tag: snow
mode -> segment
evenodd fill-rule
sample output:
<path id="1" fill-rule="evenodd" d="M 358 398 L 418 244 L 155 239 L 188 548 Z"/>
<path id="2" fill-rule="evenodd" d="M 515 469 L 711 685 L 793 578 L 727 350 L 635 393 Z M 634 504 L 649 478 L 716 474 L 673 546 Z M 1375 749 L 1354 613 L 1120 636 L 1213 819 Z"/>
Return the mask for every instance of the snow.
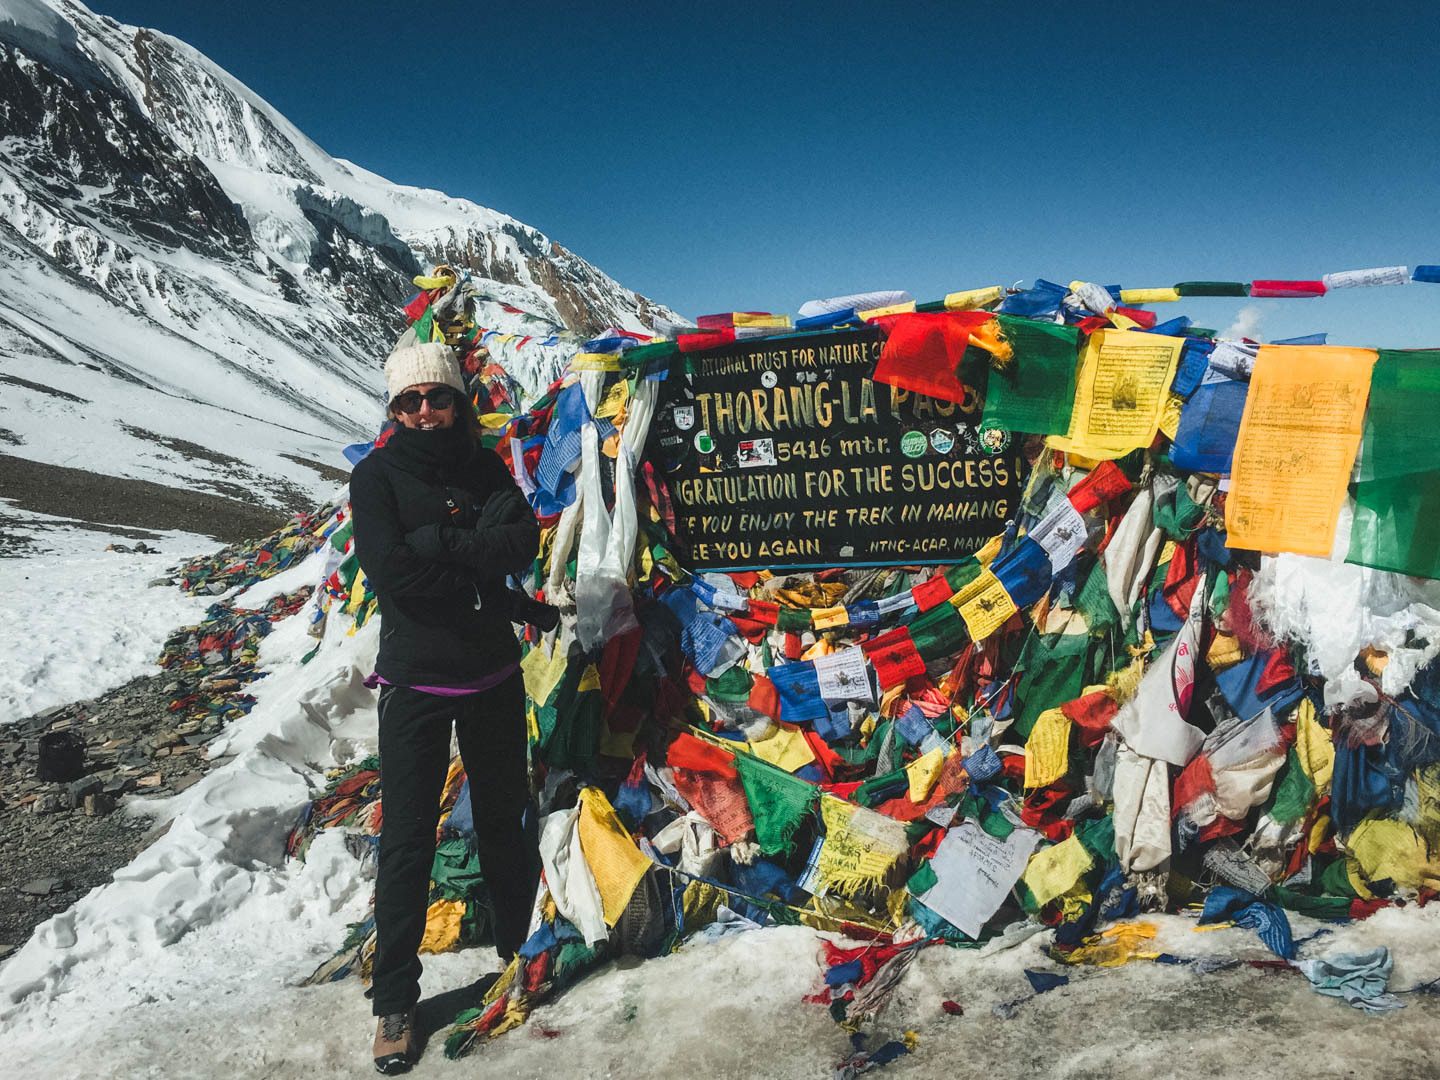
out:
<path id="1" fill-rule="evenodd" d="M 342 1077 L 367 1072 L 372 1020 L 356 979 L 309 988 L 298 985 L 365 915 L 371 886 L 338 834 L 321 834 L 304 864 L 284 862 L 282 845 L 298 811 L 323 782 L 323 769 L 367 755 L 375 746 L 374 696 L 360 684 L 374 662 L 378 624 L 350 635 L 343 619 L 331 618 L 322 649 L 308 665 L 298 661 L 313 645 L 305 611 L 282 622 L 263 644 L 257 706 L 208 748 L 219 764 L 196 785 L 172 798 L 126 805 L 170 825 L 163 836 L 106 884 L 48 922 L 0 970 L 0 1015 L 11 1056 L 45 1077 L 200 1076 Z M 927 949 L 919 956 L 875 1026 L 872 1047 L 909 1029 L 919 1035 L 915 1054 L 888 1066 L 893 1075 L 933 1076 L 957 1070 L 996 1077 L 1211 1074 L 1292 1077 L 1343 1077 L 1360 1060 L 1375 1075 L 1427 1075 L 1440 1066 L 1431 1030 L 1440 1013 L 1436 998 L 1411 994 L 1403 1011 L 1373 1018 L 1313 993 L 1298 973 L 1269 974 L 1244 966 L 1202 975 L 1196 967 L 1137 962 L 1118 969 L 1066 968 L 1072 984 L 1032 999 L 1023 969 L 1060 970 L 1044 953 L 1050 934 L 1002 938 L 978 950 Z M 535 1012 L 527 1023 L 456 1065 L 444 1060 L 437 1036 L 414 1074 L 540 1076 L 676 1075 L 798 1077 L 825 1075 L 850 1049 L 823 1007 L 801 1001 L 819 987 L 821 934 L 802 927 L 775 927 L 691 942 L 669 957 L 613 962 Z M 1332 928 L 1292 915 L 1294 931 L 1307 958 L 1388 945 L 1395 957 L 1392 991 L 1440 977 L 1440 906 L 1384 910 L 1368 921 Z M 421 1027 L 440 1032 L 465 1003 L 463 989 L 497 961 L 489 949 L 426 958 Z M 1145 916 L 1158 928 L 1153 948 L 1178 956 L 1270 960 L 1253 932 L 1236 928 L 1199 931 L 1191 917 Z M 315 580 L 321 566 L 312 559 L 241 595 L 248 604 Z M 1014 1020 L 999 1019 L 991 1006 L 1026 998 Z M 939 1006 L 946 999 L 962 1003 L 964 1017 L 947 1016 Z"/>
<path id="2" fill-rule="evenodd" d="M 74 27 L 42 0 L 0 0 L 0 40 L 17 45 L 36 58 L 57 69 L 74 73 L 83 69 Z"/>
<path id="3" fill-rule="evenodd" d="M 133 538 L 106 532 L 103 527 L 75 525 L 63 519 L 18 511 L 0 502 L 8 550 L 22 549 L 20 556 L 0 557 L 0 591 L 6 615 L 0 621 L 0 654 L 8 659 L 0 668 L 0 726 L 57 704 L 94 697 L 143 674 L 152 673 L 164 641 L 178 626 L 198 621 L 211 599 L 190 598 L 175 588 L 148 587 L 181 558 L 206 553 L 216 546 L 210 539 L 180 532 L 159 533 L 144 542 L 161 553 L 153 556 L 104 551 L 111 542 L 133 547 Z"/>

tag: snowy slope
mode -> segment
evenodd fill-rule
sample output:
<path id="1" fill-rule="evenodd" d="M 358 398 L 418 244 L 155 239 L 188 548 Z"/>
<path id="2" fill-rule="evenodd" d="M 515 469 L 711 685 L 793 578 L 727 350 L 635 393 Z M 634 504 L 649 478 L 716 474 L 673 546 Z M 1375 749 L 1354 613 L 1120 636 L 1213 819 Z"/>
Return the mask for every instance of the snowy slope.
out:
<path id="1" fill-rule="evenodd" d="M 472 270 L 483 293 L 495 299 L 480 310 L 481 324 L 508 332 L 544 334 L 550 325 L 587 334 L 612 324 L 644 329 L 653 306 L 536 230 L 495 211 L 434 191 L 403 187 L 329 155 L 245 86 L 186 44 L 161 33 L 123 25 L 66 0 L 0 0 L 0 382 L 0 452 L 126 477 L 204 488 L 280 507 L 319 497 L 334 484 L 306 462 L 340 468 L 339 447 L 371 433 L 378 418 L 379 364 L 403 324 L 396 309 L 412 291 L 408 278 L 442 258 Z M 213 466 L 175 443 L 202 445 L 251 467 L 252 476 L 215 478 Z M 527 383 L 543 382 L 556 358 L 532 349 L 537 369 Z M 541 323 L 503 310 L 502 302 L 549 321 Z M 523 367 L 530 358 L 522 352 L 506 360 Z"/>

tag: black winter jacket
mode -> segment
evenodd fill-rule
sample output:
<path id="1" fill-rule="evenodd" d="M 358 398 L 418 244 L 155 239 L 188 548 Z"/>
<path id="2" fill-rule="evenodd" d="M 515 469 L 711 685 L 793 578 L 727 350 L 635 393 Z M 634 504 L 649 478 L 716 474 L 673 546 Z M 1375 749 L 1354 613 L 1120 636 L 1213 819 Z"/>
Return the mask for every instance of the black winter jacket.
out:
<path id="1" fill-rule="evenodd" d="M 529 569 L 538 549 L 539 530 L 534 515 L 501 459 L 456 428 L 425 432 L 397 427 L 378 440 L 376 448 L 353 469 L 350 486 L 355 551 L 362 569 L 379 601 L 381 641 L 375 669 L 385 680 L 402 685 L 453 685 L 471 682 L 516 661 L 520 656 L 504 576 Z"/>

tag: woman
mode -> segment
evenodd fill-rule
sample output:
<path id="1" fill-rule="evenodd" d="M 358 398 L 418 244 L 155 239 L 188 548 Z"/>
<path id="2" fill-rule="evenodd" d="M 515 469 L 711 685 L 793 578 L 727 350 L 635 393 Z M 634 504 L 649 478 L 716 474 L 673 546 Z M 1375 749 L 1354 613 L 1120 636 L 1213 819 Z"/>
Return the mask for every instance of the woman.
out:
<path id="1" fill-rule="evenodd" d="M 505 575 L 527 570 L 536 554 L 539 532 L 532 512 L 499 456 L 478 443 L 478 426 L 450 348 L 432 343 L 398 349 L 385 364 L 390 416 L 397 422 L 353 470 L 350 486 L 355 551 L 380 610 L 380 642 L 374 684 L 378 684 L 382 819 L 375 907 L 377 946 L 373 969 L 373 1011 L 379 1019 L 374 1046 L 375 1065 L 381 1073 L 405 1072 L 414 1061 L 414 1007 L 420 998 L 418 949 L 423 936 L 440 801 L 448 765 L 452 721 L 469 781 L 481 868 L 494 905 L 496 946 L 505 963 L 525 939 L 538 872 L 538 854 L 522 823 L 529 796 L 524 697 Z"/>

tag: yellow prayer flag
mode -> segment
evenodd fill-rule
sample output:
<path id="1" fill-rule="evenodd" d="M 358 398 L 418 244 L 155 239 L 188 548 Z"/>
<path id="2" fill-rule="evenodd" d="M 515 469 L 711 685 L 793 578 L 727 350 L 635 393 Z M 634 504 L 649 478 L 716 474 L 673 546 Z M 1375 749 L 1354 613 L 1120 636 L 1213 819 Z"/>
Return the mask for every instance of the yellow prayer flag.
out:
<path id="1" fill-rule="evenodd" d="M 969 585 L 962 592 L 970 595 L 956 606 L 973 641 L 982 641 L 1001 627 L 1017 609 L 1015 603 L 998 578 L 987 567 L 972 585 L 979 583 L 982 587 L 972 594 Z"/>
<path id="2" fill-rule="evenodd" d="M 863 889 L 883 884 L 895 865 L 907 852 L 908 844 L 903 823 L 872 810 L 826 795 L 820 801 L 825 837 L 816 864 L 818 889 L 851 896 Z"/>
<path id="3" fill-rule="evenodd" d="M 437 274 L 435 275 L 422 275 L 412 278 L 412 283 L 416 288 L 426 291 L 443 288 L 448 289 L 454 286 L 457 280 L 453 274 Z"/>
<path id="4" fill-rule="evenodd" d="M 567 650 L 557 643 L 553 651 L 547 651 L 543 643 L 532 647 L 522 660 L 520 666 L 527 696 L 538 705 L 544 705 L 565 673 L 567 664 Z"/>
<path id="5" fill-rule="evenodd" d="M 1295 748 L 1303 771 L 1313 784 L 1319 797 L 1323 797 L 1330 788 L 1335 758 L 1335 748 L 1329 732 L 1321 726 L 1317 719 L 1314 704 L 1307 698 L 1302 698 L 1295 711 L 1296 733 Z"/>
<path id="6" fill-rule="evenodd" d="M 1172 440 L 1177 436 L 1181 413 L 1186 401 L 1172 392 L 1167 395 L 1166 402 L 1162 412 L 1159 424 L 1160 431 Z"/>
<path id="7" fill-rule="evenodd" d="M 800 730 L 777 725 L 774 731 L 762 739 L 753 740 L 748 744 L 751 752 L 757 757 L 787 772 L 794 772 L 815 760 L 814 752 Z"/>
<path id="8" fill-rule="evenodd" d="M 930 795 L 939 777 L 944 764 L 944 747 L 936 746 L 905 766 L 908 782 L 908 796 L 911 802 L 918 803 L 925 801 Z"/>
<path id="9" fill-rule="evenodd" d="M 1121 312 L 1117 310 L 1113 310 L 1108 313 L 1108 317 L 1113 325 L 1118 329 L 1128 331 L 1138 330 L 1142 328 L 1140 323 Z"/>
<path id="10" fill-rule="evenodd" d="M 900 303 L 856 312 L 856 317 L 863 321 L 885 316 L 915 312 L 916 306 L 914 301 Z"/>
<path id="11" fill-rule="evenodd" d="M 1076 835 L 1072 835 L 1069 839 L 1036 852 L 1031 858 L 1022 878 L 1037 903 L 1041 906 L 1069 891 L 1093 864 L 1092 857 Z"/>
<path id="12" fill-rule="evenodd" d="M 946 309 L 951 311 L 979 309 L 1004 298 L 1005 292 L 1003 287 L 998 285 L 985 288 L 975 289 L 951 293 L 946 295 L 943 302 Z"/>
<path id="13" fill-rule="evenodd" d="M 812 626 L 817 630 L 826 630 L 849 626 L 848 612 L 842 604 L 826 608 L 812 610 L 811 614 Z"/>
<path id="14" fill-rule="evenodd" d="M 1157 929 L 1152 923 L 1116 923 L 1099 934 L 1086 937 L 1081 945 L 1067 954 L 1059 954 L 1059 958 L 1070 964 L 1087 964 L 1103 967 L 1120 966 L 1134 959 L 1153 959 L 1161 954 L 1147 948 L 1147 943 L 1155 938 Z"/>
<path id="15" fill-rule="evenodd" d="M 1076 395 L 1069 431 L 1065 436 L 1051 436 L 1048 441 L 1050 448 L 1098 460 L 1112 459 L 1150 444 L 1155 438 L 1185 339 L 1123 330 L 1100 330 L 1091 336 L 1082 354 L 1077 374 Z"/>
<path id="16" fill-rule="evenodd" d="M 1359 444 L 1376 351 L 1366 349 L 1310 346 L 1262 346 L 1256 359 L 1234 452 L 1230 490 L 1225 511 L 1229 547 L 1324 556 L 1330 554 L 1336 525 Z"/>
<path id="17" fill-rule="evenodd" d="M 738 327 L 752 327 L 781 329 L 792 327 L 790 316 L 785 314 L 733 312 L 733 326 Z"/>
<path id="18" fill-rule="evenodd" d="M 1370 818 L 1357 824 L 1347 840 L 1346 845 L 1358 863 L 1367 881 L 1372 883 L 1389 879 L 1402 888 L 1417 888 L 1422 882 L 1422 874 L 1426 858 L 1426 845 L 1410 825 L 1396 819 L 1378 819 Z"/>
<path id="19" fill-rule="evenodd" d="M 1024 787 L 1039 788 L 1055 783 L 1068 771 L 1068 748 L 1072 721 L 1058 707 L 1043 711 L 1036 720 L 1026 743 Z"/>
<path id="20" fill-rule="evenodd" d="M 1004 537 L 1003 533 L 991 537 L 982 548 L 975 552 L 975 557 L 982 566 L 989 566 L 1000 552 Z"/>
<path id="21" fill-rule="evenodd" d="M 636 888 L 651 865 L 624 827 L 603 792 L 596 788 L 588 787 L 581 790 L 579 798 L 581 810 L 577 826 L 582 853 L 600 894 L 606 924 L 612 927 L 618 922 Z"/>
<path id="22" fill-rule="evenodd" d="M 1141 288 L 1139 289 L 1120 289 L 1120 301 L 1125 304 L 1135 304 L 1173 302 L 1180 300 L 1180 295 L 1175 288 Z"/>
<path id="23" fill-rule="evenodd" d="M 624 407 L 629 397 L 629 382 L 623 379 L 614 384 L 607 393 L 595 411 L 595 417 L 609 419 L 619 414 Z"/>
<path id="24" fill-rule="evenodd" d="M 574 371 L 590 371 L 613 372 L 621 371 L 621 359 L 619 354 L 591 353 L 577 353 L 571 361 L 570 369 Z"/>
<path id="25" fill-rule="evenodd" d="M 601 690 L 601 682 L 597 667 L 593 663 L 586 666 L 583 672 L 577 688 L 578 692 Z"/>
<path id="26" fill-rule="evenodd" d="M 466 910 L 466 902 L 458 900 L 438 899 L 427 908 L 424 934 L 418 952 L 437 954 L 453 950 L 458 946 L 462 920 Z"/>

